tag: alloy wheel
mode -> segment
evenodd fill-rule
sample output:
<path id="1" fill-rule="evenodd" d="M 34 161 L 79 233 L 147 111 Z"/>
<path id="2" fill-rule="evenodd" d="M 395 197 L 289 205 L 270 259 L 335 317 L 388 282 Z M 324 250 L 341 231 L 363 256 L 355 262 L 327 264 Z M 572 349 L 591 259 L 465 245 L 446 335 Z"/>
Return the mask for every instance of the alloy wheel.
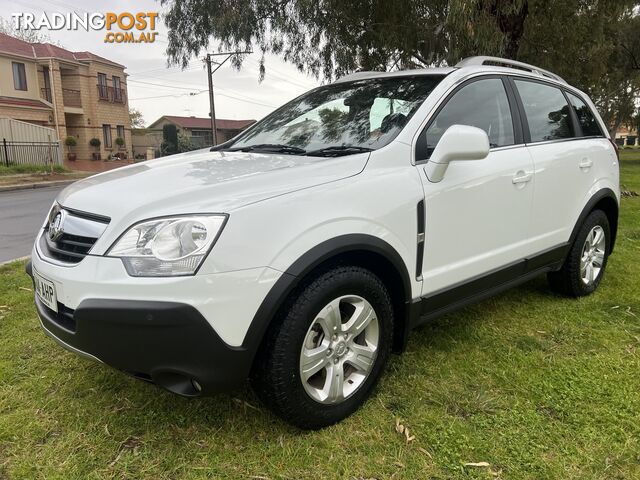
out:
<path id="1" fill-rule="evenodd" d="M 580 263 L 580 274 L 582 281 L 585 285 L 591 285 L 598 277 L 604 264 L 606 241 L 604 230 L 600 225 L 595 225 L 588 234 L 582 249 L 582 253 Z"/>
<path id="2" fill-rule="evenodd" d="M 380 337 L 380 327 L 376 312 L 368 301 L 358 295 L 345 295 L 331 301 L 318 313 L 308 330 L 301 349 L 299 368 L 300 377 L 306 393 L 317 402 L 325 404 L 337 404 L 348 398 L 365 382 L 372 370 L 376 359 Z"/>

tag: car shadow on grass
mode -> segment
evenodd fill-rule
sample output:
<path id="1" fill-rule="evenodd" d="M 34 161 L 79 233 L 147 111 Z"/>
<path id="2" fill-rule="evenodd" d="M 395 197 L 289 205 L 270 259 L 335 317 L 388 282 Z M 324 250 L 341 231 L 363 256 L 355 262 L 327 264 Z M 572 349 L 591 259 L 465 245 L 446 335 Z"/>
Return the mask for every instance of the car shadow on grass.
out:
<path id="1" fill-rule="evenodd" d="M 244 424 L 243 430 L 250 428 L 267 428 L 270 433 L 267 438 L 277 439 L 281 435 L 299 435 L 300 431 L 273 415 L 259 400 L 247 383 L 240 389 L 203 398 L 184 398 L 166 391 L 155 385 L 132 378 L 105 365 L 88 363 L 84 360 L 76 359 L 82 364 L 71 382 L 78 382 L 67 386 L 72 396 L 77 396 L 78 392 L 90 385 L 85 395 L 91 398 L 93 414 L 111 418 L 116 414 L 120 422 L 133 430 L 153 428 L 157 433 L 173 427 L 204 429 L 208 431 L 236 428 L 240 421 Z M 418 357 L 422 361 L 427 361 L 431 356 L 468 350 L 477 346 L 483 326 L 493 321 L 498 316 L 509 316 L 509 309 L 516 308 L 525 300 L 527 304 L 539 301 L 541 297 L 553 299 L 543 279 L 536 279 L 522 286 L 494 297 L 432 321 L 411 333 L 410 342 L 406 355 L 407 359 Z M 400 383 L 417 372 L 412 372 L 412 362 L 400 356 L 393 355 L 381 387 L 383 394 L 387 385 Z M 462 417 L 469 411 L 484 411 L 494 408 L 484 393 L 471 392 L 472 399 L 468 402 L 479 406 L 465 405 L 464 399 L 451 407 L 452 411 L 458 411 Z M 458 380 L 452 372 L 449 377 L 439 377 L 439 383 L 454 385 Z M 398 370 L 398 365 L 404 365 L 402 375 Z"/>

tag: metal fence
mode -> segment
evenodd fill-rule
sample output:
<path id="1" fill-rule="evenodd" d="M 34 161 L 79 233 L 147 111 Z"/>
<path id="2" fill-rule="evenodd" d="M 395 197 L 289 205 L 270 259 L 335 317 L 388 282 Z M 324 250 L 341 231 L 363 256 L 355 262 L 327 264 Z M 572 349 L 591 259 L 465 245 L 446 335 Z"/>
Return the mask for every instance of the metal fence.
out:
<path id="1" fill-rule="evenodd" d="M 62 156 L 60 142 L 56 141 L 48 142 L 38 142 L 8 141 L 4 137 L 0 146 L 0 164 L 4 166 L 19 165 L 42 165 L 47 166 L 52 165 L 62 165 Z"/>
<path id="2" fill-rule="evenodd" d="M 56 130 L 52 128 L 21 121 L 10 118 L 0 118 L 0 140 L 4 137 L 7 141 L 28 142 L 39 142 L 58 141 L 58 136 Z"/>
<path id="3" fill-rule="evenodd" d="M 48 165 L 52 163 L 56 165 L 63 165 L 63 154 L 61 144 L 54 129 L 9 118 L 0 118 L 0 165 Z"/>

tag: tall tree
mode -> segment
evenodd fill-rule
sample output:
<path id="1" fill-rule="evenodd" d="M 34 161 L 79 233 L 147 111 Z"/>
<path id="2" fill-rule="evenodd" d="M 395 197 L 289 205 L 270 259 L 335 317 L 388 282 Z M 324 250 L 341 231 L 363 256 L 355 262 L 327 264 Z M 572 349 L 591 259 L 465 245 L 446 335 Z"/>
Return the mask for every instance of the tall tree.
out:
<path id="1" fill-rule="evenodd" d="M 129 112 L 130 122 L 132 128 L 137 128 L 139 129 L 144 128 L 145 120 L 144 122 L 143 114 L 137 109 L 133 108 L 129 108 Z"/>
<path id="2" fill-rule="evenodd" d="M 22 29 L 16 29 L 14 24 L 10 21 L 0 16 L 0 32 L 18 39 L 31 43 L 51 43 L 62 47 L 61 43 L 52 41 L 49 35 L 38 30 L 28 29 L 20 28 Z"/>
<path id="3" fill-rule="evenodd" d="M 463 57 L 482 54 L 499 56 L 526 61 L 554 71 L 593 96 L 608 123 L 614 125 L 627 119 L 640 83 L 638 0 L 456 0 L 349 0 L 160 0 L 169 7 L 165 20 L 169 30 L 169 62 L 186 66 L 191 58 L 212 47 L 228 50 L 254 48 L 263 53 L 260 76 L 265 74 L 264 53 L 272 53 L 297 66 L 299 70 L 330 80 L 359 69 L 382 70 L 454 64 Z M 239 69 L 244 58 L 238 56 L 232 60 Z"/>

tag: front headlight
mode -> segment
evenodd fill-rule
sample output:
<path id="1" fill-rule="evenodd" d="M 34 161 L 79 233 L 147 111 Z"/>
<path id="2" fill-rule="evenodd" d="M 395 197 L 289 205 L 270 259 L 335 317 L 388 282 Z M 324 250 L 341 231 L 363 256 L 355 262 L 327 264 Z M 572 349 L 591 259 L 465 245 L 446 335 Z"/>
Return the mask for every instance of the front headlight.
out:
<path id="1" fill-rule="evenodd" d="M 156 277 L 194 275 L 218 237 L 227 219 L 226 215 L 191 215 L 160 218 L 144 221 L 134 225 L 122 235 L 108 251 L 107 256 L 120 257 L 130 276 L 151 276 Z"/>

